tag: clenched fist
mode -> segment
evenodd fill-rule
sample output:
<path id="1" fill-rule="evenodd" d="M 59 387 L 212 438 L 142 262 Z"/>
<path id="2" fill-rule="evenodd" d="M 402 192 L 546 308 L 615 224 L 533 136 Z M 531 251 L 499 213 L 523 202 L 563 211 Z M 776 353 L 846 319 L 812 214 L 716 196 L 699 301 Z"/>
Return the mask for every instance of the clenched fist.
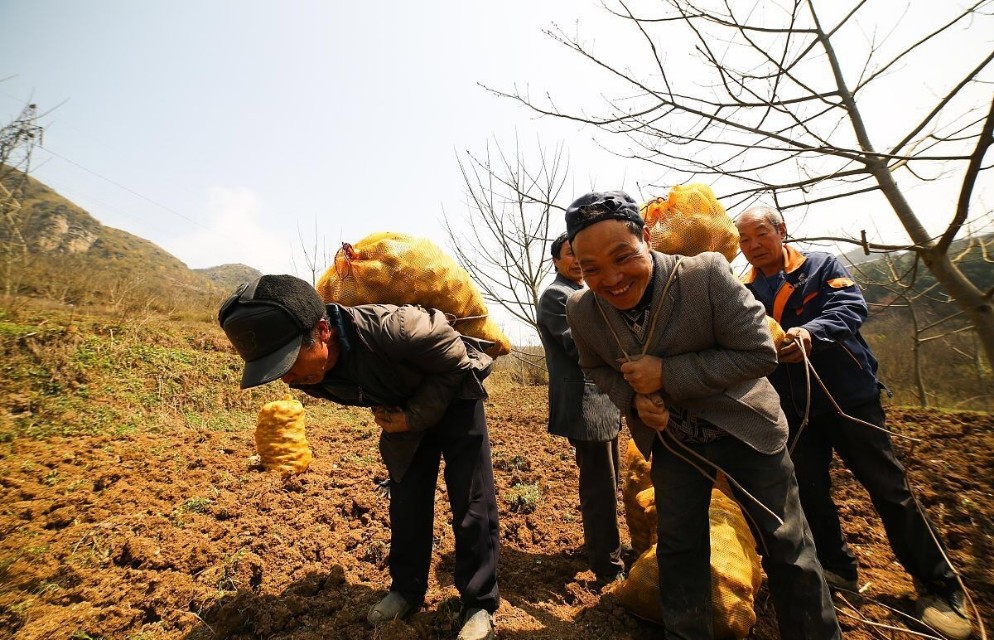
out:
<path id="1" fill-rule="evenodd" d="M 805 354 L 810 355 L 812 348 L 812 341 L 810 333 L 805 329 L 801 327 L 794 327 L 787 330 L 783 345 L 778 352 L 778 359 L 780 363 L 794 363 L 803 362 Z"/>
<path id="2" fill-rule="evenodd" d="M 371 408 L 374 416 L 374 421 L 385 431 L 389 433 L 400 433 L 409 431 L 406 415 L 402 409 L 394 407 L 376 406 Z"/>
<path id="3" fill-rule="evenodd" d="M 634 407 L 639 417 L 646 425 L 655 430 L 661 432 L 667 427 L 670 416 L 669 412 L 662 397 L 656 392 L 651 394 L 637 394 L 634 399 Z"/>

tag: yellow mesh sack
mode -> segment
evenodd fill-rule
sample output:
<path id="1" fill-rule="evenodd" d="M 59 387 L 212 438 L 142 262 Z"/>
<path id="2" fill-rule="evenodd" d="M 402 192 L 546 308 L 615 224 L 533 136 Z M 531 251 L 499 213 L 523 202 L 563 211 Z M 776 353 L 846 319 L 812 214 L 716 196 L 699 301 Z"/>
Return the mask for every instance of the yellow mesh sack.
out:
<path id="1" fill-rule="evenodd" d="M 490 318 L 482 296 L 466 271 L 428 239 L 392 232 L 379 232 L 368 236 L 353 245 L 345 243 L 337 253 L 334 262 L 319 280 L 316 289 L 326 303 L 338 303 L 348 306 L 373 303 L 414 304 L 438 309 L 453 318 L 453 326 L 463 334 L 487 340 L 496 344 L 486 352 L 493 357 L 509 353 L 511 345 L 499 326 Z"/>
<path id="2" fill-rule="evenodd" d="M 622 492 L 626 520 L 629 530 L 633 549 L 639 553 L 646 551 L 654 543 L 656 534 L 656 522 L 649 463 L 641 454 L 633 440 L 629 440 L 626 456 L 626 472 Z M 651 504 L 649 504 L 649 495 L 642 495 L 647 489 L 651 495 Z"/>
<path id="3" fill-rule="evenodd" d="M 756 621 L 755 596 L 759 589 L 761 580 L 759 557 L 755 549 L 755 542 L 737 504 L 717 489 L 713 489 L 709 513 L 710 526 L 712 607 L 715 638 L 737 640 L 747 637 Z M 655 544 L 638 558 L 626 579 L 612 587 L 610 591 L 626 609 L 638 617 L 658 623 L 662 622 L 659 600 L 659 578 Z"/>
<path id="4" fill-rule="evenodd" d="M 739 246 L 739 237 L 737 229 L 723 207 L 716 199 L 710 187 L 703 184 L 674 185 L 667 197 L 653 199 L 643 205 L 641 213 L 650 232 L 650 244 L 652 248 L 663 253 L 693 256 L 706 251 L 715 251 L 723 254 L 730 261 L 736 256 Z"/>
<path id="5" fill-rule="evenodd" d="M 779 351 L 783 345 L 784 340 L 786 336 L 786 333 L 779 323 L 771 315 L 766 317 L 769 330 L 773 339 L 776 349 Z"/>
<path id="6" fill-rule="evenodd" d="M 305 436 L 304 408 L 299 401 L 291 399 L 268 402 L 260 409 L 255 435 L 256 446 L 263 465 L 268 470 L 275 470 L 287 474 L 299 474 L 306 470 L 312 460 L 312 454 Z"/>

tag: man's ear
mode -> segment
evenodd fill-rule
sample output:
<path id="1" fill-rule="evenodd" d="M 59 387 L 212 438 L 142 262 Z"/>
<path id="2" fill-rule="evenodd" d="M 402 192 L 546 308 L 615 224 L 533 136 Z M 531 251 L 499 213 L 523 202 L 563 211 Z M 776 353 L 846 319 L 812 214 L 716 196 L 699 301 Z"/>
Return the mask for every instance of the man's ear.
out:
<path id="1" fill-rule="evenodd" d="M 336 330 L 330 327 L 328 320 L 324 319 L 320 319 L 315 327 L 316 331 L 315 335 L 317 340 L 323 343 L 328 343 L 336 334 Z"/>
<path id="2" fill-rule="evenodd" d="M 642 236 L 645 243 L 651 248 L 651 241 L 650 243 L 651 236 L 649 227 L 647 225 L 643 227 L 642 232 Z"/>
<path id="3" fill-rule="evenodd" d="M 778 226 L 778 232 L 780 236 L 781 240 L 785 240 L 787 234 L 786 227 L 785 223 L 780 223 Z"/>

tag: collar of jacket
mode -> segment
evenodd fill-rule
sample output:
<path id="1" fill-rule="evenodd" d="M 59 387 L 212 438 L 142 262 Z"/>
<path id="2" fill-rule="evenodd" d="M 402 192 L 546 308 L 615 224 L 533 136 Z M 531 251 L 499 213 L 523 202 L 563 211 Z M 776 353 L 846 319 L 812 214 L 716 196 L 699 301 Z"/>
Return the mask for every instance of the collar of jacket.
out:
<path id="1" fill-rule="evenodd" d="M 795 249 L 790 245 L 784 245 L 783 249 L 784 265 L 783 271 L 788 274 L 792 273 L 801 267 L 801 266 L 807 259 L 805 255 Z M 751 267 L 751 269 L 743 280 L 744 285 L 753 283 L 759 274 L 759 270 L 755 267 Z"/>
<path id="2" fill-rule="evenodd" d="M 339 341 L 340 351 L 340 358 L 344 357 L 350 352 L 352 347 L 349 332 L 346 326 L 343 309 L 340 305 L 332 303 L 326 305 L 326 309 L 329 319 L 329 326 L 336 330 L 336 336 Z"/>
<path id="3" fill-rule="evenodd" d="M 555 279 L 555 281 L 571 288 L 572 289 L 577 290 L 582 289 L 584 285 L 575 282 L 565 277 L 561 274 L 557 272 Z"/>

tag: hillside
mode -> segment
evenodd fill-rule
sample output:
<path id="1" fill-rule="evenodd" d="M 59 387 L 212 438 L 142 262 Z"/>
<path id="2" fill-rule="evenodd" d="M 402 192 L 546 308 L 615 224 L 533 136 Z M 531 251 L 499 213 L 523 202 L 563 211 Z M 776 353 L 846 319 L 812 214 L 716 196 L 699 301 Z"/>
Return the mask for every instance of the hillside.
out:
<path id="1" fill-rule="evenodd" d="M 923 264 L 915 265 L 915 255 L 909 252 L 896 253 L 889 256 L 864 256 L 860 250 L 857 256 L 851 252 L 840 257 L 860 284 L 869 303 L 886 303 L 895 299 L 895 293 L 908 286 L 910 295 L 930 290 L 934 290 L 922 302 L 930 311 L 949 307 L 948 300 L 942 287 L 936 287 L 936 280 Z M 984 292 L 994 286 L 994 260 L 991 256 L 991 249 L 994 245 L 994 232 L 960 239 L 952 243 L 948 254 L 956 257 L 958 266 L 967 278 Z M 892 284 L 894 278 L 890 270 L 901 276 L 902 288 Z"/>
<path id="2" fill-rule="evenodd" d="M 870 317 L 861 329 L 880 361 L 880 376 L 899 402 L 921 404 L 922 389 L 929 405 L 991 410 L 994 406 L 992 369 L 979 352 L 978 344 L 964 317 L 924 265 L 915 263 L 915 255 L 907 252 L 872 259 L 848 267 L 860 286 L 869 305 Z M 950 252 L 965 275 L 984 292 L 994 287 L 994 264 L 991 260 L 990 247 L 994 247 L 994 233 L 960 239 L 953 243 Z M 894 283 L 894 273 L 901 277 L 900 283 Z"/>
<path id="3" fill-rule="evenodd" d="M 254 279 L 263 274 L 257 270 L 242 264 L 227 264 L 214 267 L 202 269 L 194 269 L 193 272 L 207 279 L 218 290 L 224 292 L 231 291 L 240 284 Z"/>
<path id="4" fill-rule="evenodd" d="M 228 291 L 241 281 L 259 275 L 258 271 L 242 265 L 226 265 L 209 269 L 191 270 L 183 262 L 151 242 L 126 232 L 103 225 L 84 210 L 37 180 L 28 177 L 14 222 L 0 226 L 0 246 L 15 248 L 7 257 L 15 262 L 6 276 L 5 288 L 23 294 L 45 297 L 62 302 L 144 306 L 164 310 L 197 301 L 201 303 Z M 25 176 L 9 170 L 5 173 L 8 184 Z"/>

